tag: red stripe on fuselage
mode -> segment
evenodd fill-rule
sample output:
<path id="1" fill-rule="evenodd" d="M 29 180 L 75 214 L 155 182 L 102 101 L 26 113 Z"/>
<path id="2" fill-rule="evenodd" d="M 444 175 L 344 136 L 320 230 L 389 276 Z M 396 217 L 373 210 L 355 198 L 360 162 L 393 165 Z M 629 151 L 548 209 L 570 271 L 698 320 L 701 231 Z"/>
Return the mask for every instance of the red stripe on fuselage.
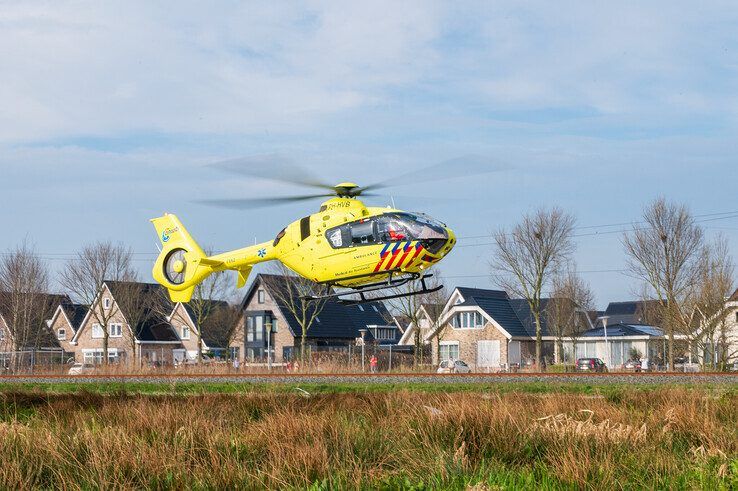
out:
<path id="1" fill-rule="evenodd" d="M 387 270 L 391 269 L 392 265 L 394 261 L 399 255 L 401 248 L 397 246 L 392 253 L 391 257 L 386 266 L 384 269 Z"/>

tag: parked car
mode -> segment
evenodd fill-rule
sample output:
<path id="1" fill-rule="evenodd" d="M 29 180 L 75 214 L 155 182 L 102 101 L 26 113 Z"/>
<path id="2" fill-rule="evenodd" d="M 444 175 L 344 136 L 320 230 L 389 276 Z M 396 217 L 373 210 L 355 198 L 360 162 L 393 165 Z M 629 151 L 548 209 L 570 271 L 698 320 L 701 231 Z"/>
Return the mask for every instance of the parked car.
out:
<path id="1" fill-rule="evenodd" d="M 598 372 L 600 373 L 609 371 L 606 365 L 600 358 L 581 358 L 577 360 L 576 369 L 577 371 Z"/>
<path id="2" fill-rule="evenodd" d="M 471 371 L 470 367 L 464 362 L 460 360 L 445 360 L 440 363 L 436 373 L 470 373 Z"/>
<path id="3" fill-rule="evenodd" d="M 642 371 L 642 364 L 641 360 L 628 360 L 624 365 L 624 369 L 627 371 L 632 371 L 637 373 Z"/>
<path id="4" fill-rule="evenodd" d="M 94 370 L 94 365 L 87 363 L 74 363 L 68 371 L 68 375 L 82 375 L 92 373 Z"/>

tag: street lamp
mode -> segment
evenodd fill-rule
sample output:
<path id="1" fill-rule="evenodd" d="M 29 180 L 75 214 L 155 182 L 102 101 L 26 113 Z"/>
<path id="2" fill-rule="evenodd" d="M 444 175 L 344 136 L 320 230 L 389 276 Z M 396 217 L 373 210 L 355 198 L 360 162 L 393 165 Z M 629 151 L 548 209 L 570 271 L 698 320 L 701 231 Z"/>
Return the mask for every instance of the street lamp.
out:
<path id="1" fill-rule="evenodd" d="M 362 372 L 366 371 L 365 370 L 365 336 L 368 330 L 366 329 L 359 329 L 359 330 L 361 337 L 361 362 Z"/>
<path id="2" fill-rule="evenodd" d="M 276 324 L 275 326 L 270 319 L 265 325 L 267 337 L 267 349 L 268 369 L 271 373 L 272 365 L 272 361 L 271 340 L 272 334 L 277 332 Z"/>
<path id="3" fill-rule="evenodd" d="M 610 367 L 611 359 L 611 354 L 608 341 L 607 332 L 607 328 L 609 317 L 604 315 L 601 319 L 602 319 L 604 331 L 605 345 L 606 353 L 606 364 L 609 371 Z"/>

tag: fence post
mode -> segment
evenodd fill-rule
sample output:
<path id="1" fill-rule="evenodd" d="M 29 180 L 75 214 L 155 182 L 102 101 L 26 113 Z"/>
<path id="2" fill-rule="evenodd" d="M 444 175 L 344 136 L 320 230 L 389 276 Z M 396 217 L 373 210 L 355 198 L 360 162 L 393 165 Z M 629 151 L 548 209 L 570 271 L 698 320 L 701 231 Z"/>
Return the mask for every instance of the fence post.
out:
<path id="1" fill-rule="evenodd" d="M 392 370 L 392 346 L 390 343 L 389 348 L 389 372 L 393 371 Z"/>

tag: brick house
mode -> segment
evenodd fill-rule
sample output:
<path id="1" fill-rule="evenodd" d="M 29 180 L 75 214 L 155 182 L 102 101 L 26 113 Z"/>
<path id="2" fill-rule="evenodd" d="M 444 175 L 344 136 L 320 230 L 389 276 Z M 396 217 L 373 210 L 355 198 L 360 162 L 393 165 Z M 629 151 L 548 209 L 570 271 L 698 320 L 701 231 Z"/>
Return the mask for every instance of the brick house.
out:
<path id="1" fill-rule="evenodd" d="M 244 362 L 260 362 L 266 359 L 267 345 L 272 347 L 273 361 L 280 362 L 290 360 L 302 342 L 301 327 L 292 313 L 278 301 L 279 295 L 275 295 L 272 289 L 277 288 L 286 280 L 283 276 L 260 274 L 254 279 L 239 308 L 239 320 L 230 338 L 229 345 L 231 355 Z M 361 329 L 366 329 L 367 342 L 388 343 L 397 342 L 399 329 L 392 320 L 385 306 L 380 302 L 373 302 L 357 305 L 343 305 L 335 299 L 328 299 L 310 328 L 304 341 L 313 351 L 345 350 L 347 346 L 355 344 Z M 272 325 L 272 336 L 267 339 L 266 324 Z"/>
<path id="2" fill-rule="evenodd" d="M 232 316 L 223 312 L 232 308 L 226 301 L 207 301 L 209 305 L 202 310 L 209 312 L 202 330 L 202 352 L 218 356 L 226 355 L 230 334 L 233 328 L 231 324 Z M 176 361 L 195 360 L 198 352 L 197 339 L 199 327 L 195 321 L 197 317 L 191 304 L 176 303 L 172 312 L 167 318 L 169 323 L 177 334 L 183 347 L 172 350 Z"/>
<path id="3" fill-rule="evenodd" d="M 60 346 L 48 325 L 46 319 L 55 306 L 61 303 L 72 303 L 66 295 L 46 294 L 15 294 L 7 292 L 0 292 L 0 352 L 43 349 L 58 350 Z"/>
<path id="4" fill-rule="evenodd" d="M 164 312 L 170 312 L 173 308 L 158 284 L 105 281 L 94 302 L 69 343 L 74 349 L 76 362 L 101 363 L 103 359 L 103 347 L 104 335 L 101 327 L 92 311 L 94 309 L 104 309 L 110 320 L 108 324 L 108 360 L 113 363 L 120 362 L 146 361 L 160 363 L 171 363 L 174 359 L 174 349 L 184 349 L 181 339 L 169 323 Z M 127 317 L 134 317 L 132 312 L 127 313 L 125 308 L 116 300 L 116 296 L 122 296 L 131 291 L 132 287 L 136 287 L 140 295 L 149 296 L 150 301 L 141 315 L 135 315 L 139 320 L 134 327 L 127 322 Z"/>
<path id="5" fill-rule="evenodd" d="M 52 316 L 46 323 L 55 337 L 60 347 L 65 352 L 74 355 L 75 347 L 70 343 L 79 328 L 80 328 L 90 306 L 81 304 L 76 304 L 69 301 L 60 302 Z"/>
<path id="6" fill-rule="evenodd" d="M 430 337 L 432 329 L 443 312 L 444 305 L 424 303 L 419 306 L 417 315 L 418 323 L 417 327 L 414 322 L 410 321 L 406 324 L 403 334 L 398 343 L 400 345 L 415 345 L 415 333 L 419 327 L 422 342 L 427 346 L 430 342 Z"/>
<path id="7" fill-rule="evenodd" d="M 429 342 L 437 336 L 437 342 L 432 342 L 433 358 L 437 361 L 456 359 L 464 361 L 475 371 L 498 371 L 513 364 L 521 364 L 534 358 L 535 350 L 536 328 L 533 315 L 529 308 L 526 300 L 510 298 L 505 291 L 458 287 L 452 293 L 443 310 L 438 328 L 426 337 Z M 546 316 L 542 315 L 543 356 L 551 362 L 559 356 L 555 347 L 556 338 L 550 334 Z M 593 327 L 585 310 L 581 310 L 581 321 L 587 329 Z M 544 312 L 549 299 L 541 299 L 541 308 Z"/>

